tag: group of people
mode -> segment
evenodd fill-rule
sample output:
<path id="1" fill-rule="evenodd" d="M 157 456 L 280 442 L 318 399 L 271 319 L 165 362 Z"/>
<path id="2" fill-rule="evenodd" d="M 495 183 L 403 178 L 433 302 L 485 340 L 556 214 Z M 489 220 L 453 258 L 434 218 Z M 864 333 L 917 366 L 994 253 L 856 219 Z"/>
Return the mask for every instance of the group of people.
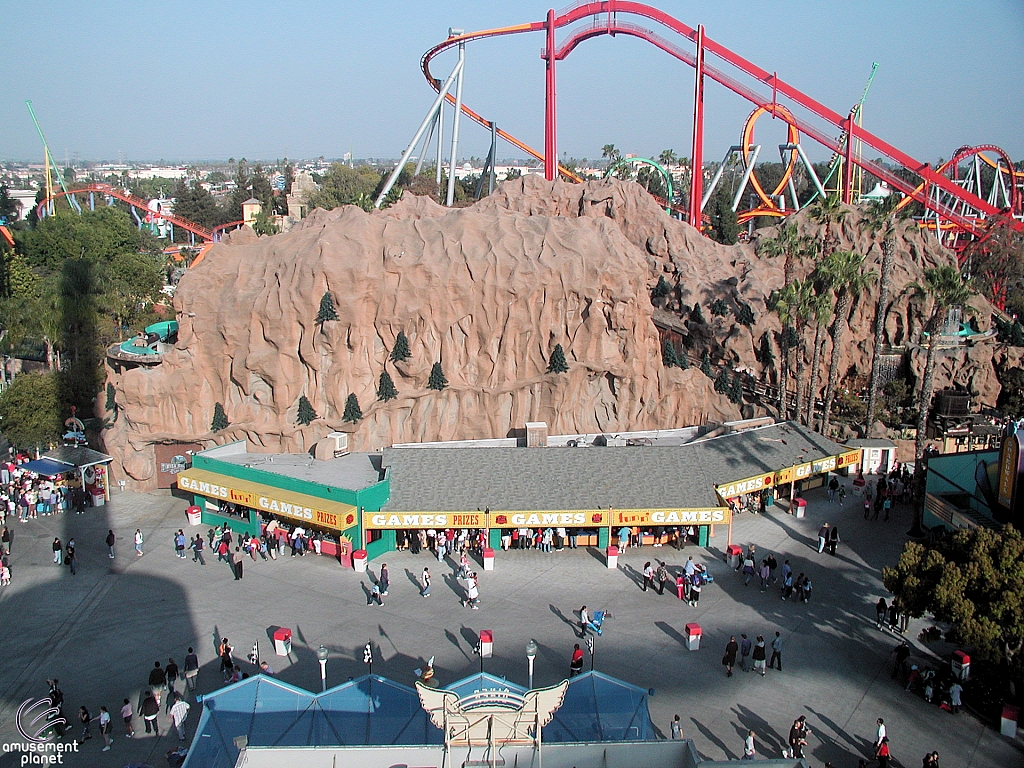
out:
<path id="1" fill-rule="evenodd" d="M 694 562 L 691 555 L 681 568 L 676 568 L 673 575 L 665 561 L 656 560 L 657 565 L 653 565 L 651 561 L 645 563 L 641 572 L 642 582 L 642 590 L 646 592 L 652 589 L 656 589 L 659 595 L 663 595 L 667 585 L 675 584 L 675 592 L 678 599 L 693 607 L 698 605 L 703 586 L 714 581 L 703 564 Z"/>
<path id="2" fill-rule="evenodd" d="M 751 544 L 745 553 L 740 554 L 736 571 L 742 573 L 746 587 L 755 576 L 760 580 L 761 592 L 766 592 L 771 585 L 780 583 L 781 599 L 785 601 L 792 599 L 802 602 L 810 602 L 813 586 L 811 577 L 802 572 L 795 576 L 789 560 L 785 559 L 780 569 L 774 553 L 769 553 L 758 561 L 759 556 L 755 544 Z M 774 574 L 778 568 L 780 572 L 778 577 Z"/>
<path id="3" fill-rule="evenodd" d="M 828 522 L 824 522 L 818 533 L 818 553 L 827 552 L 832 555 L 836 555 L 836 549 L 840 539 L 838 527 L 833 525 Z"/>
<path id="4" fill-rule="evenodd" d="M 413 554 L 420 554 L 423 550 L 435 555 L 440 563 L 449 555 L 461 555 L 471 552 L 482 553 L 487 546 L 487 529 L 466 529 L 430 529 L 396 530 L 396 549 L 400 551 L 409 551 Z"/>
<path id="5" fill-rule="evenodd" d="M 463 606 L 478 610 L 480 605 L 479 576 L 477 572 L 472 569 L 468 553 L 464 552 L 459 555 L 459 565 L 453 577 L 461 584 L 463 591 L 460 601 Z M 379 573 L 376 579 L 371 578 L 369 587 L 363 585 L 367 595 L 367 605 L 384 606 L 384 598 L 389 594 L 390 580 L 390 573 L 386 563 L 382 563 Z M 424 567 L 418 580 L 420 596 L 425 598 L 430 597 L 432 578 L 429 567 Z"/>
<path id="6" fill-rule="evenodd" d="M 739 657 L 739 668 L 746 673 L 752 669 L 764 678 L 768 646 L 763 635 L 757 635 L 755 640 L 751 641 L 746 633 L 741 633 L 741 640 L 737 641 L 734 635 L 728 640 L 722 660 L 722 664 L 726 669 L 726 677 L 732 677 L 734 669 L 737 665 L 737 657 Z M 782 671 L 782 652 L 783 640 L 780 632 L 776 630 L 774 639 L 770 643 L 771 655 L 768 667 Z"/>
<path id="7" fill-rule="evenodd" d="M 887 476 L 881 475 L 874 484 L 867 482 L 864 488 L 864 520 L 878 520 L 880 513 L 884 512 L 883 522 L 889 520 L 892 511 L 896 504 L 906 505 L 912 501 L 912 491 L 913 487 L 912 478 L 907 468 L 904 466 Z"/>
<path id="8" fill-rule="evenodd" d="M 661 547 L 667 544 L 674 544 L 676 549 L 682 549 L 688 540 L 697 540 L 698 532 L 696 526 L 676 526 L 672 527 L 658 526 L 643 528 L 639 526 L 623 526 L 617 531 L 616 536 L 620 552 L 624 551 L 630 547 L 642 547 L 648 539 L 653 547 Z"/>
<path id="9" fill-rule="evenodd" d="M 6 525 L 8 518 L 24 522 L 28 520 L 59 513 L 72 509 L 79 513 L 85 512 L 87 495 L 82 488 L 70 486 L 63 474 L 52 477 L 41 476 L 22 467 L 29 457 L 20 454 L 14 458 L 0 460 L 0 525 Z"/>

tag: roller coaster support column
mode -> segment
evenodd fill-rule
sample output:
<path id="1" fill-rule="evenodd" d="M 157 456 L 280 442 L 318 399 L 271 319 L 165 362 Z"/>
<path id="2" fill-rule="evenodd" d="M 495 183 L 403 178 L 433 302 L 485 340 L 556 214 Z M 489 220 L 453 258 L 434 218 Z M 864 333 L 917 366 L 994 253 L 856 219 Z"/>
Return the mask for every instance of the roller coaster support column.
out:
<path id="1" fill-rule="evenodd" d="M 459 60 L 458 65 L 459 73 L 456 85 L 455 110 L 454 118 L 448 183 L 446 201 L 446 206 L 451 207 L 454 201 L 455 181 L 455 174 L 458 151 L 459 131 L 462 108 L 462 100 L 465 56 L 465 43 L 461 42 L 459 46 Z"/>
<path id="2" fill-rule="evenodd" d="M 461 74 L 464 59 L 460 58 L 458 63 L 440 89 L 436 98 L 409 145 L 403 153 L 398 163 L 379 194 L 374 204 L 374 208 L 379 208 L 383 200 L 393 187 L 415 147 L 422 137 L 427 127 L 436 116 L 440 117 L 440 108 L 451 87 L 457 76 Z M 440 169 L 440 157 L 437 168 Z M 440 121 L 438 128 L 440 134 Z"/>
<path id="3" fill-rule="evenodd" d="M 691 156 L 691 184 L 689 206 L 689 224 L 701 229 L 702 176 L 703 125 L 704 119 L 703 99 L 704 85 L 704 27 L 700 24 L 697 29 L 695 69 L 695 95 L 693 133 L 693 146 Z"/>
<path id="4" fill-rule="evenodd" d="M 846 123 L 847 138 L 845 150 L 843 177 L 842 202 L 848 204 L 852 203 L 853 161 L 853 154 L 856 107 L 854 107 L 849 114 Z"/>
<path id="5" fill-rule="evenodd" d="M 443 156 L 443 103 L 442 101 L 437 113 L 437 156 L 435 174 L 435 181 L 438 191 L 438 196 L 440 196 L 442 174 Z"/>
<path id="6" fill-rule="evenodd" d="M 555 33 L 555 13 L 554 9 L 549 9 L 546 23 L 545 76 L 545 148 L 544 152 L 545 168 L 545 179 L 549 181 L 556 180 L 558 173 L 558 161 L 556 147 L 556 95 L 555 76 L 556 56 Z"/>

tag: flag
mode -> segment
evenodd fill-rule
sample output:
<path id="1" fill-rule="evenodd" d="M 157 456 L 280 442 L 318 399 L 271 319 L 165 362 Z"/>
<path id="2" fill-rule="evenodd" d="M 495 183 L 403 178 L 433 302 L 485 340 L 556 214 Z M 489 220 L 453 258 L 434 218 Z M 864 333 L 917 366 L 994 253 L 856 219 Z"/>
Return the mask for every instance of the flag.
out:
<path id="1" fill-rule="evenodd" d="M 259 652 L 258 641 L 256 641 L 253 646 L 248 658 L 251 664 L 258 666 L 260 663 L 260 657 Z"/>
<path id="2" fill-rule="evenodd" d="M 588 635 L 586 639 L 586 644 L 590 653 L 593 655 L 594 649 L 594 640 L 592 635 Z"/>
<path id="3" fill-rule="evenodd" d="M 363 662 L 366 664 L 372 664 L 373 658 L 372 648 L 370 640 L 368 641 L 363 650 Z"/>

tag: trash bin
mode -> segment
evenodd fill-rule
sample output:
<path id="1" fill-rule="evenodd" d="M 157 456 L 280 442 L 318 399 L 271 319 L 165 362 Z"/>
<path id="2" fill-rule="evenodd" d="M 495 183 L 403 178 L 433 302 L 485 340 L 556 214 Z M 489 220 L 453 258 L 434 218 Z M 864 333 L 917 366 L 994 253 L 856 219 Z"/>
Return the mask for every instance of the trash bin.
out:
<path id="1" fill-rule="evenodd" d="M 101 507 L 105 505 L 105 497 L 102 492 L 100 493 L 91 495 L 92 507 Z"/>
<path id="2" fill-rule="evenodd" d="M 805 518 L 806 500 L 802 498 L 793 499 L 792 511 L 796 518 Z"/>
<path id="3" fill-rule="evenodd" d="M 687 623 L 685 626 L 687 641 L 687 649 L 691 651 L 699 650 L 702 631 L 700 625 L 695 623 Z"/>
<path id="4" fill-rule="evenodd" d="M 273 636 L 275 651 L 278 656 L 289 656 L 292 649 L 292 633 L 290 629 L 281 627 L 274 631 Z"/>
<path id="5" fill-rule="evenodd" d="M 201 509 L 197 506 L 194 505 L 187 508 L 186 513 L 188 524 L 191 526 L 197 526 L 201 524 Z"/>
<path id="6" fill-rule="evenodd" d="M 727 547 L 726 554 L 726 558 L 730 568 L 734 569 L 734 570 L 738 568 L 742 557 L 742 548 L 740 545 L 732 544 Z"/>
<path id="7" fill-rule="evenodd" d="M 480 647 L 479 651 L 481 658 L 491 658 L 493 651 L 493 635 L 491 630 L 481 630 L 479 639 Z"/>
<path id="8" fill-rule="evenodd" d="M 1004 704 L 1001 717 L 1000 728 L 1000 733 L 1004 736 L 1011 738 L 1016 738 L 1019 712 L 1019 708 L 1016 706 Z"/>
<path id="9" fill-rule="evenodd" d="M 367 569 L 367 554 L 366 550 L 361 549 L 353 552 L 352 557 L 353 568 L 357 572 L 365 573 Z"/>
<path id="10" fill-rule="evenodd" d="M 491 548 L 484 548 L 482 553 L 483 567 L 484 571 L 494 571 L 494 550 Z"/>
<path id="11" fill-rule="evenodd" d="M 957 650 L 953 652 L 951 662 L 951 670 L 955 678 L 962 681 L 968 680 L 970 673 L 970 656 L 961 650 Z"/>
<path id="12" fill-rule="evenodd" d="M 606 552 L 607 569 L 617 569 L 617 562 L 619 551 L 617 546 L 613 545 L 609 545 Z"/>

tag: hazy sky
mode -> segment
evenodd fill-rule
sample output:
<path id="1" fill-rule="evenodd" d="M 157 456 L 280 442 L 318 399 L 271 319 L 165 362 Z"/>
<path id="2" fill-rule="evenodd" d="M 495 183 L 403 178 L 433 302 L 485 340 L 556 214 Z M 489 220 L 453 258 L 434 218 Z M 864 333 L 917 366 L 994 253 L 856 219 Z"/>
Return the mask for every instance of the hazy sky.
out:
<path id="1" fill-rule="evenodd" d="M 272 159 L 287 157 L 398 157 L 435 95 L 419 72 L 419 57 L 453 26 L 472 31 L 543 19 L 550 4 L 531 0 L 501 3 L 463 0 L 283 1 L 178 0 L 174 2 L 99 0 L 6 3 L 0 41 L 8 73 L 0 93 L 0 159 L 42 160 L 42 149 L 23 101 L 31 99 L 55 156 L 100 160 Z M 933 161 L 966 144 L 995 143 L 1017 160 L 1024 158 L 1024 4 L 1021 0 L 822 0 L 695 2 L 664 0 L 654 4 L 691 26 L 703 23 L 709 36 L 844 115 L 858 101 L 873 62 L 880 65 L 865 108 L 865 127 L 919 160 Z M 690 155 L 693 70 L 638 38 L 604 36 L 584 42 L 558 67 L 559 153 L 594 159 L 606 143 L 647 157 L 668 148 Z M 536 148 L 543 148 L 543 33 L 532 33 L 482 41 L 468 46 L 464 97 L 467 105 Z M 714 83 L 708 82 L 705 158 L 717 160 L 735 142 L 752 105 Z M 475 124 L 463 122 L 460 157 L 486 154 L 489 135 Z M 756 138 L 768 148 L 783 140 L 782 126 L 763 119 Z M 643 18 L 622 16 L 691 48 L 683 39 Z M 437 61 L 433 74 L 444 78 L 455 61 L 452 52 Z M 807 139 L 808 152 L 817 160 L 829 154 Z M 506 144 L 499 157 L 521 154 Z"/>

